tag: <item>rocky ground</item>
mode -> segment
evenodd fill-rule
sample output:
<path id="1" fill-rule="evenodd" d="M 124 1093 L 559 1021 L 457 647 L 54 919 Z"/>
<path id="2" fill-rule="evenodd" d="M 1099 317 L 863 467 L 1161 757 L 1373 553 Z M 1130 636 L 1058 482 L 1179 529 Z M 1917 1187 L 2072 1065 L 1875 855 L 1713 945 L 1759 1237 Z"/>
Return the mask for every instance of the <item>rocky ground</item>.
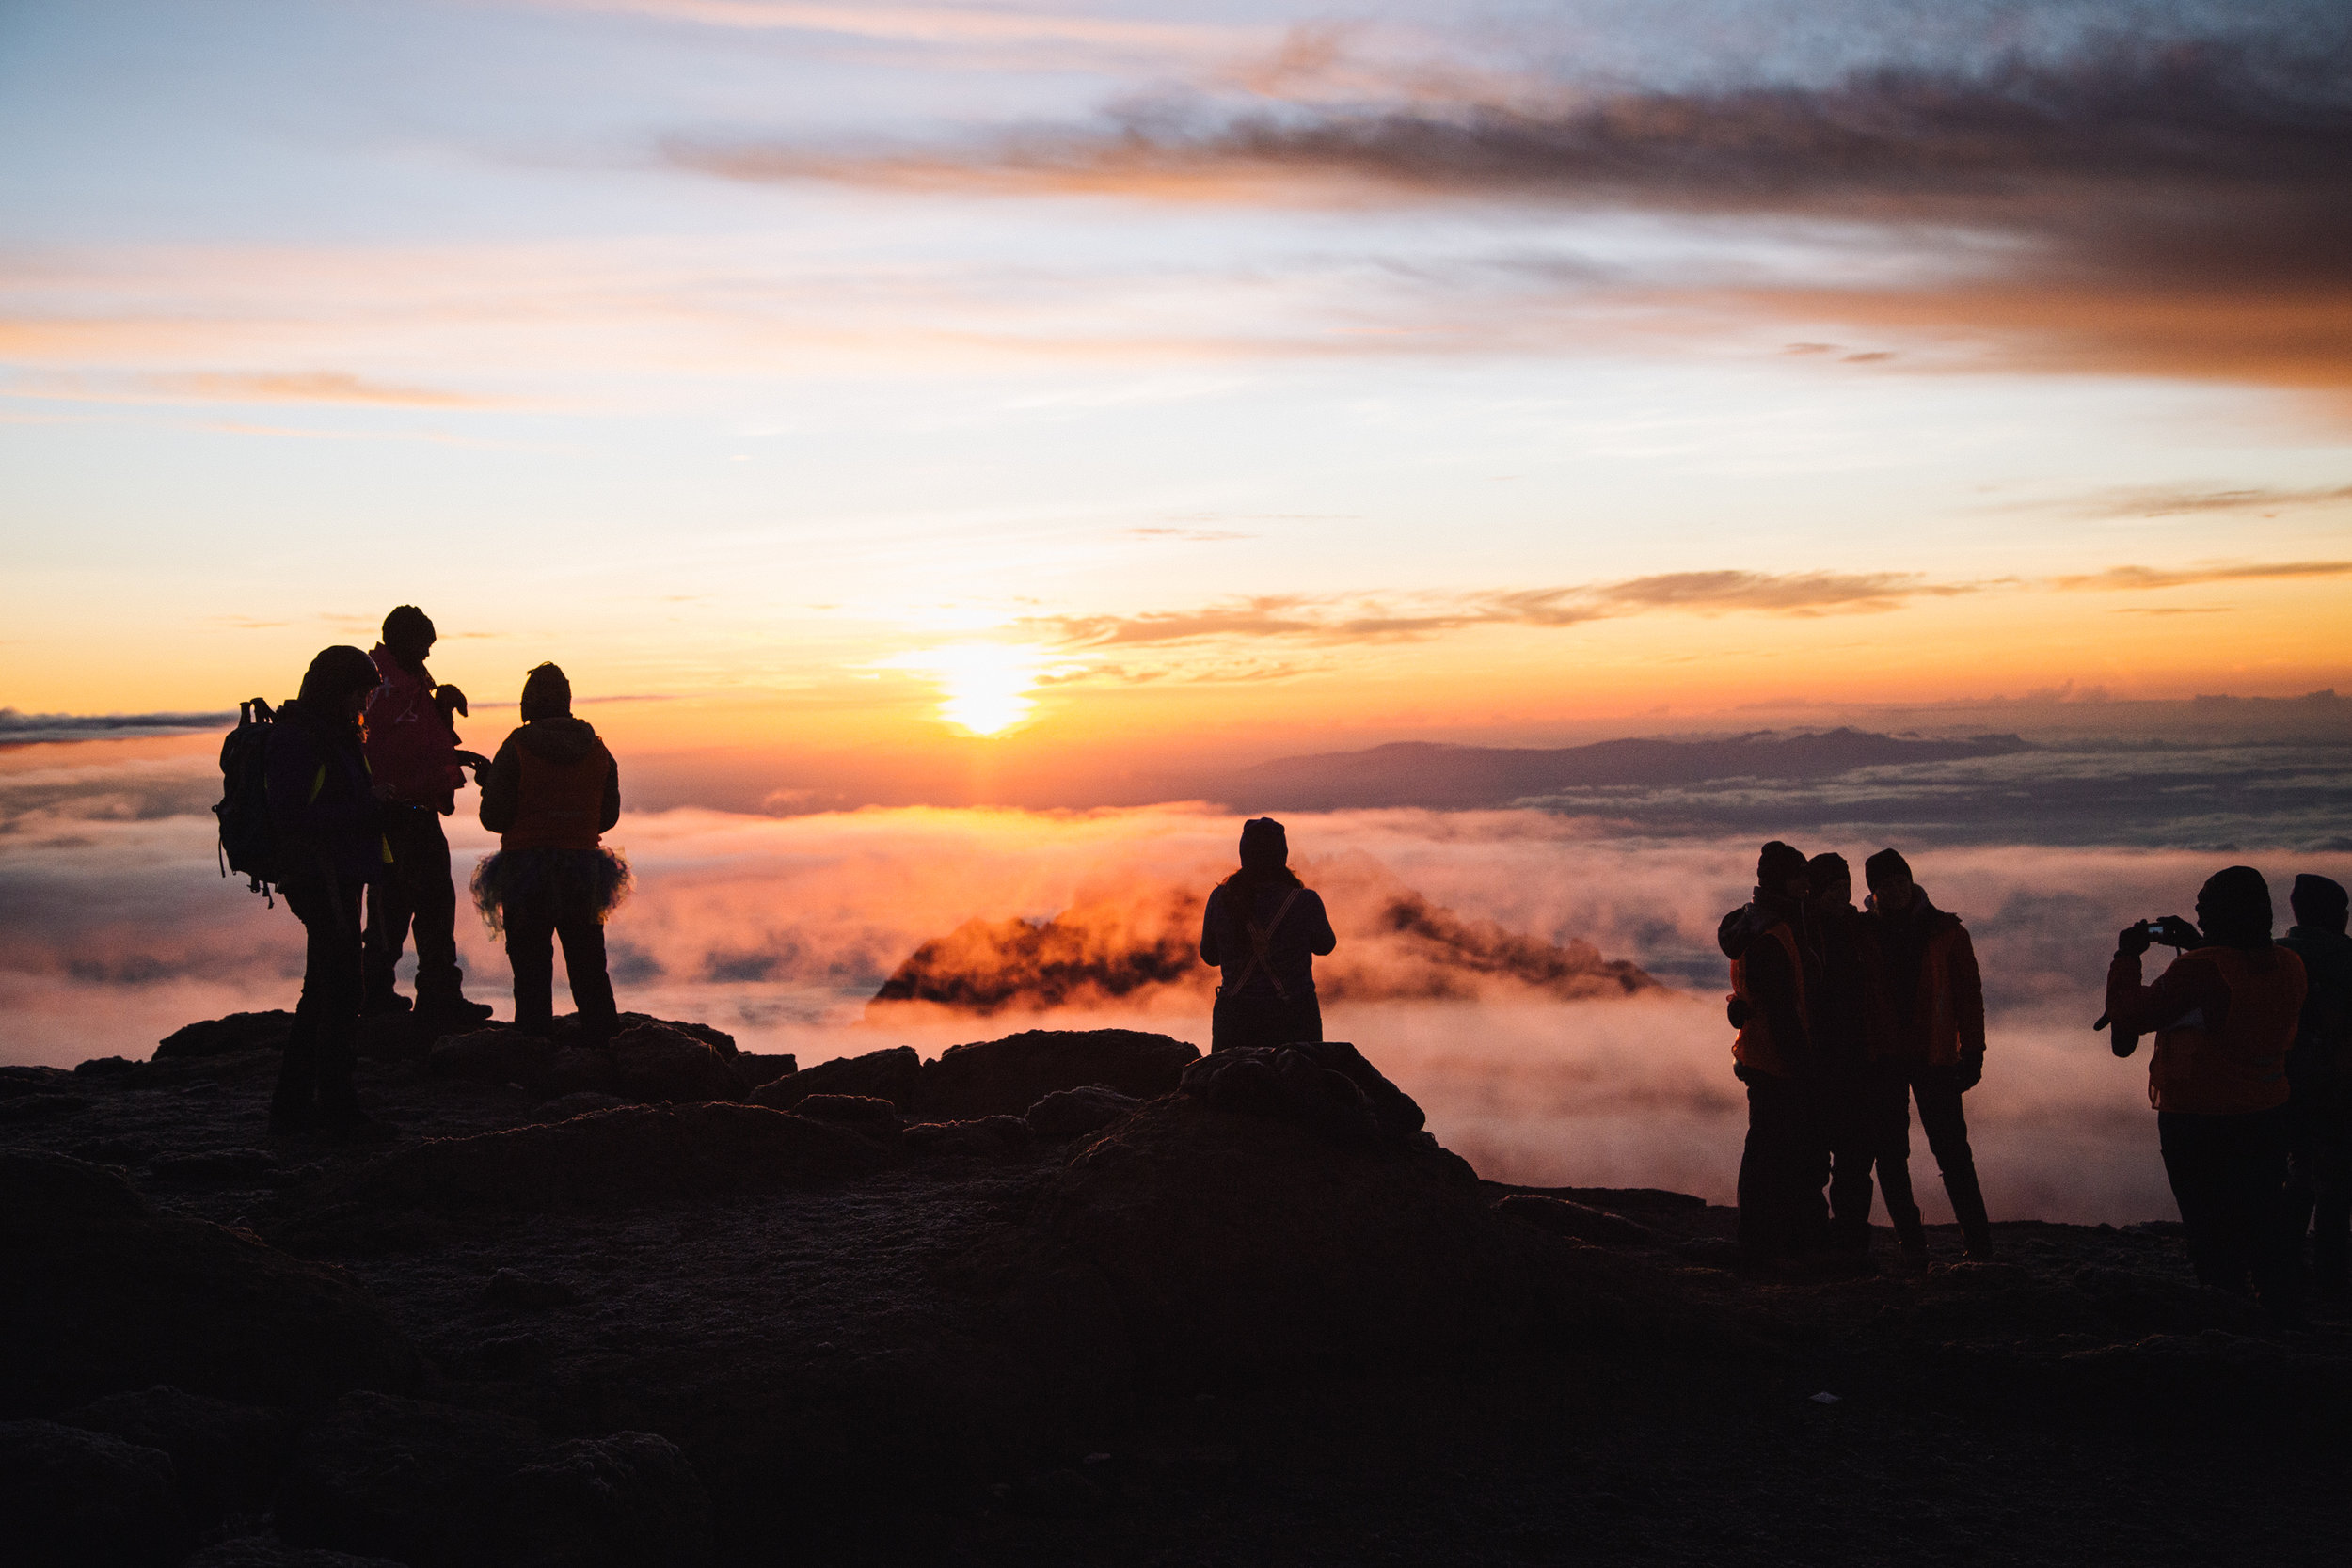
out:
<path id="1" fill-rule="evenodd" d="M 1871 1269 L 1750 1275 L 1731 1269 L 1731 1212 L 1663 1191 L 1523 1190 L 1485 1181 L 1422 1132 L 1420 1112 L 1348 1047 L 1198 1057 L 1179 1041 L 1118 1032 L 1020 1035 L 924 1061 L 902 1050 L 808 1068 L 743 1053 L 717 1031 L 638 1019 L 605 1051 L 496 1031 L 428 1043 L 393 1020 L 372 1024 L 362 1097 L 403 1135 L 376 1147 L 264 1136 L 282 1013 L 193 1025 L 145 1062 L 0 1070 L 0 1501 L 14 1561 L 203 1565 L 806 1563 L 2335 1562 L 2344 1555 L 2352 1326 L 2274 1329 L 2246 1302 L 2195 1288 L 2174 1227 L 1998 1226 L 1999 1261 L 1969 1264 L 1946 1232 L 1928 1269 L 1904 1268 L 1883 1237 Z"/>

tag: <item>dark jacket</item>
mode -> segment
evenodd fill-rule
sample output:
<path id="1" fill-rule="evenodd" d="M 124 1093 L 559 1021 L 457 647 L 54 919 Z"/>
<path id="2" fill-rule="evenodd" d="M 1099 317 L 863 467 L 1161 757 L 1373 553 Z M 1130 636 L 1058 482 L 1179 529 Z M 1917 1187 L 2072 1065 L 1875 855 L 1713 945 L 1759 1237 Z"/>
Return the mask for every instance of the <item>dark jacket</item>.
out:
<path id="1" fill-rule="evenodd" d="M 385 862 L 379 806 L 372 792 L 371 778 L 357 728 L 337 721 L 325 725 L 312 722 L 298 701 L 285 704 L 270 730 L 265 786 L 275 838 L 279 883 L 299 888 L 321 886 L 332 881 L 355 887 L 381 876 Z"/>
<path id="2" fill-rule="evenodd" d="M 1808 1037 L 1823 1072 L 1845 1080 L 1859 1077 L 1874 1063 L 1896 1058 L 1899 1049 L 1883 945 L 1883 923 L 1848 905 L 1831 911 L 1810 906 L 1807 913 L 1819 958 L 1820 982 L 1808 992 Z"/>
<path id="3" fill-rule="evenodd" d="M 1985 1015 L 1981 977 L 1971 940 L 1959 916 L 1935 907 L 1924 888 L 1915 888 L 1912 904 L 1902 914 L 1880 915 L 1898 1054 L 1910 1061 L 1938 1067 L 1955 1066 L 1967 1056 L 1981 1057 L 1986 1048 Z"/>
<path id="4" fill-rule="evenodd" d="M 1811 941 L 1803 906 L 1757 888 L 1750 903 L 1726 914 L 1719 925 L 1718 946 L 1733 963 L 1735 993 L 1745 1003 L 1749 1020 L 1734 1051 L 1743 1069 L 1765 1072 L 1775 1077 L 1810 1076 L 1816 1067 L 1805 1014 Z M 1773 932 L 1785 929 L 1790 938 L 1785 944 Z"/>
<path id="5" fill-rule="evenodd" d="M 1313 995 L 1312 957 L 1333 953 L 1337 942 L 1322 900 L 1313 891 L 1285 884 L 1235 882 L 1217 886 L 1210 895 L 1205 908 L 1200 951 L 1204 962 L 1221 968 L 1224 996 L 1296 1000 Z M 1270 963 L 1255 963 L 1255 950 L 1245 922 L 1270 923 L 1294 892 L 1295 896 L 1266 936 Z"/>
<path id="6" fill-rule="evenodd" d="M 370 655 L 385 682 L 368 700 L 365 742 L 371 771 L 393 800 L 448 813 L 454 792 L 466 780 L 456 757 L 459 738 L 448 716 L 435 701 L 435 685 L 422 666 L 413 672 L 381 643 Z"/>
<path id="7" fill-rule="evenodd" d="M 621 813 L 616 764 L 590 723 L 566 715 L 536 719 L 511 733 L 483 774 L 480 820 L 486 829 L 501 833 L 504 848 L 545 847 L 594 848 Z"/>
<path id="8" fill-rule="evenodd" d="M 2296 953 L 2303 961 L 2308 987 L 2294 1045 L 2285 1061 L 2294 1101 L 2317 1108 L 2352 1109 L 2352 937 L 2344 932 L 2297 925 L 2279 943 Z"/>

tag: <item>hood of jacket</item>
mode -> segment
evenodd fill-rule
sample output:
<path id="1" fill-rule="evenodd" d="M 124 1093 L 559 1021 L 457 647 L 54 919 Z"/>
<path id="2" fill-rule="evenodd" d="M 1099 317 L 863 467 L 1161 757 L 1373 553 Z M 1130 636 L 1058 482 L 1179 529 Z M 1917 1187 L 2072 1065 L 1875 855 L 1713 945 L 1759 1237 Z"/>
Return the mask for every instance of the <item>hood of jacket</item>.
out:
<path id="1" fill-rule="evenodd" d="M 598 741 L 596 732 L 586 721 L 565 715 L 532 720 L 518 731 L 520 740 L 532 753 L 547 762 L 558 764 L 576 763 L 590 755 Z"/>

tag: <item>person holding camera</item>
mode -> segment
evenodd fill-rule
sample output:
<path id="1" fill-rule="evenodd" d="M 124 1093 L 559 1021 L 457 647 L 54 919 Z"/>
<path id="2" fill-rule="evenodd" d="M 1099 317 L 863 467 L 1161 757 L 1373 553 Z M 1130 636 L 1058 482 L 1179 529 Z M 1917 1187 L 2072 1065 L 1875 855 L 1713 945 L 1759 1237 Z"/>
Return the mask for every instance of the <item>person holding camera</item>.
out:
<path id="1" fill-rule="evenodd" d="M 1807 999 L 1821 984 L 1805 907 L 1808 864 L 1801 851 L 1779 840 L 1762 846 L 1751 901 L 1724 916 L 1718 928 L 1719 947 L 1731 962 L 1730 1019 L 1739 1031 L 1734 1046 L 1735 1072 L 1746 1087 L 1750 1117 L 1738 1177 L 1739 1244 L 1744 1261 L 1752 1265 L 1818 1249 L 1828 1236 L 1828 1211 L 1822 1191 L 1831 1174 L 1818 1057 L 1808 1025 Z"/>
<path id="2" fill-rule="evenodd" d="M 2190 1259 L 2201 1285 L 2243 1294 L 2250 1281 L 2265 1308 L 2290 1323 L 2299 1315 L 2299 1272 L 2284 1194 L 2292 1142 L 2286 1056 L 2296 1037 L 2308 985 L 2302 960 L 2272 940 L 2273 911 L 2267 884 L 2256 869 L 2240 864 L 2214 874 L 2199 892 L 2195 927 L 2174 915 L 2123 928 L 2107 976 L 2106 1002 L 2115 1054 L 2130 1056 L 2143 1033 L 2155 1033 L 2149 1083 L 2165 1167 L 2186 1231 Z M 2153 984 L 2142 984 L 2142 956 L 2158 941 L 2184 949 Z"/>
<path id="3" fill-rule="evenodd" d="M 1989 1218 L 1968 1135 L 1963 1096 L 1982 1078 L 1986 1042 L 1982 981 L 1971 940 L 1959 916 L 1935 906 L 1901 854 L 1890 847 L 1869 857 L 1865 865 L 1871 912 L 1883 922 L 1882 938 L 1895 1029 L 1895 1061 L 1908 1086 L 1970 1259 L 1986 1260 L 1994 1251 Z"/>
<path id="4" fill-rule="evenodd" d="M 2306 873 L 2296 878 L 2289 897 L 2296 923 L 2280 943 L 2303 962 L 2308 986 L 2295 1042 L 2286 1058 L 2292 1140 L 2288 1189 L 2290 1234 L 2299 1243 L 2307 1227 L 2312 1232 L 2312 1276 L 2322 1307 L 2340 1311 L 2352 1304 L 2352 1278 L 2347 1264 L 2352 1248 L 2352 937 L 2346 936 L 2347 893 L 2342 883 Z"/>

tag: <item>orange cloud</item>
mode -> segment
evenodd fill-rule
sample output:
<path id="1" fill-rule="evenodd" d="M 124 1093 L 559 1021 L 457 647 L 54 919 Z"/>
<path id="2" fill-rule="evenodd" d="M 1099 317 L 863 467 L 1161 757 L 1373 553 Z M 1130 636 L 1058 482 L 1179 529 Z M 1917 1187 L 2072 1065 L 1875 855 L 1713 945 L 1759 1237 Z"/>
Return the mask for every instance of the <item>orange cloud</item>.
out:
<path id="1" fill-rule="evenodd" d="M 2352 574 L 2352 562 L 2293 562 L 2218 564 L 2165 571 L 2137 565 L 2118 566 L 2097 574 L 2055 578 L 2051 585 L 2062 591 L 2145 591 L 2218 582 L 2344 577 Z"/>

